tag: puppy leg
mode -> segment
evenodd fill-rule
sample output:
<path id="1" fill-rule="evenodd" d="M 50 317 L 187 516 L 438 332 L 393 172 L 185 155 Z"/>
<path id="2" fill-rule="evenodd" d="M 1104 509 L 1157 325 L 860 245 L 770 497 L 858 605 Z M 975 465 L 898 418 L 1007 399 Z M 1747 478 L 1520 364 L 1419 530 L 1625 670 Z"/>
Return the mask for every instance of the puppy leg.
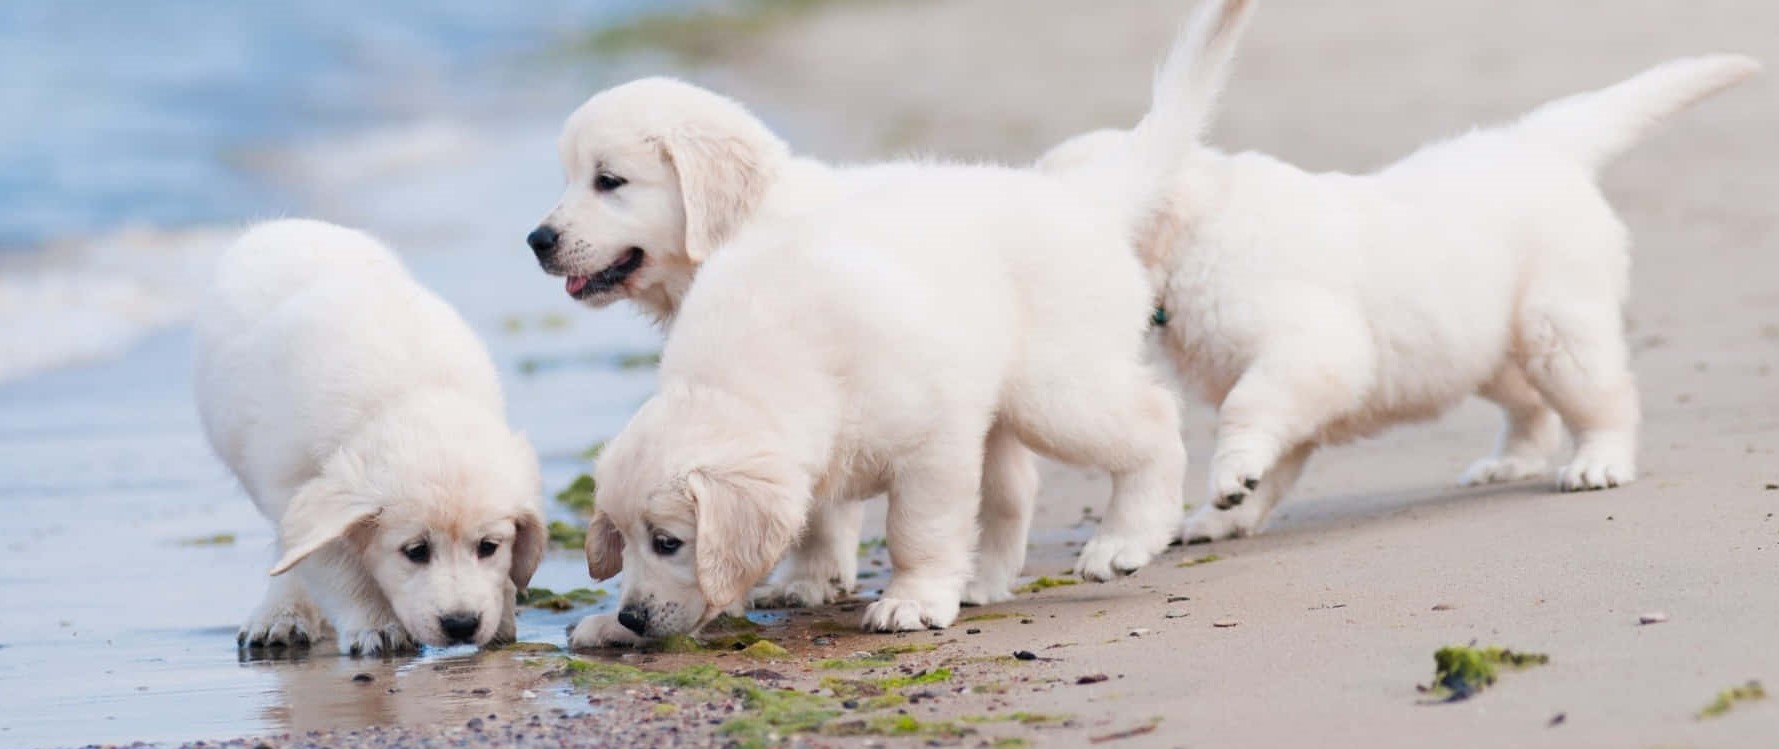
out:
<path id="1" fill-rule="evenodd" d="M 1558 417 L 1528 380 L 1525 373 L 1516 363 L 1505 367 L 1480 390 L 1480 395 L 1501 406 L 1506 421 L 1493 454 L 1475 461 L 1459 478 L 1459 485 L 1470 486 L 1501 482 L 1517 481 L 1542 475 L 1548 470 L 1548 456 L 1558 448 L 1561 438 L 1561 425 Z"/>
<path id="2" fill-rule="evenodd" d="M 1558 472 L 1559 487 L 1565 491 L 1605 489 L 1628 483 L 1636 478 L 1635 451 L 1640 409 L 1634 378 L 1630 373 L 1619 308 L 1611 299 L 1578 299 L 1574 294 L 1532 307 L 1521 337 L 1527 354 L 1523 363 L 1529 380 L 1560 415 L 1576 441 L 1574 459 Z"/>
<path id="3" fill-rule="evenodd" d="M 264 598 L 240 630 L 237 637 L 238 646 L 244 648 L 308 647 L 313 639 L 323 635 L 323 626 L 318 612 L 304 592 L 301 584 L 295 575 L 287 574 L 271 578 Z"/>
<path id="4" fill-rule="evenodd" d="M 1171 391 L 1155 383 L 1147 369 L 1135 363 L 1119 366 L 1116 359 L 1086 356 L 1096 365 L 1088 370 L 1067 361 L 1048 361 L 1049 370 L 1012 390 L 1021 394 L 1008 412 L 1024 442 L 1066 462 L 1104 469 L 1112 474 L 1113 494 L 1101 526 L 1079 555 L 1075 572 L 1088 580 L 1103 581 L 1136 571 L 1172 542 L 1181 513 L 1186 454 L 1179 433 L 1178 404 Z"/>
<path id="5" fill-rule="evenodd" d="M 322 549 L 303 561 L 291 574 L 298 574 L 303 588 L 336 630 L 340 653 L 354 656 L 373 656 L 417 650 L 417 644 L 396 617 L 376 583 L 362 568 L 358 560 L 351 555 L 331 549 Z"/>
<path id="6" fill-rule="evenodd" d="M 843 599 L 857 587 L 858 548 L 864 503 L 855 501 L 835 501 L 824 504 L 815 510 L 802 536 L 783 562 L 777 581 L 754 588 L 751 598 L 754 606 L 761 608 L 789 608 L 812 607 Z"/>
<path id="7" fill-rule="evenodd" d="M 962 601 L 970 605 L 984 605 L 1013 599 L 1012 587 L 1024 565 L 1027 542 L 1039 481 L 1033 454 L 1021 443 L 1013 429 L 1003 422 L 998 422 L 990 431 L 985 443 L 984 464 L 981 489 L 982 502 L 979 515 L 980 539 L 973 576 L 965 589 Z"/>
<path id="8" fill-rule="evenodd" d="M 1241 537 L 1257 533 L 1264 529 L 1271 512 L 1296 483 L 1310 455 L 1314 450 L 1314 445 L 1305 443 L 1288 452 L 1276 462 L 1260 481 L 1250 497 L 1240 505 L 1226 510 L 1221 510 L 1212 505 L 1203 506 L 1188 517 L 1183 527 L 1181 537 L 1185 543 L 1192 544 Z"/>
<path id="9" fill-rule="evenodd" d="M 978 532 L 974 521 L 981 502 L 982 462 L 975 458 L 981 448 L 983 430 L 966 430 L 960 439 L 932 440 L 910 461 L 896 467 L 890 490 L 886 539 L 893 569 L 891 580 L 879 601 L 872 603 L 864 613 L 863 628 L 870 631 L 905 631 L 950 626 L 958 615 L 962 591 L 971 574 L 971 561 Z"/>
<path id="10" fill-rule="evenodd" d="M 1292 446 L 1313 442 L 1317 434 L 1342 413 L 1355 407 L 1368 389 L 1371 366 L 1366 358 L 1372 349 L 1365 335 L 1343 330 L 1326 320 L 1319 340 L 1277 340 L 1245 370 L 1219 407 L 1216 447 L 1209 473 L 1214 507 L 1225 510 L 1241 505 L 1259 487 L 1263 478 Z M 1271 508 L 1262 508 L 1261 517 Z"/>

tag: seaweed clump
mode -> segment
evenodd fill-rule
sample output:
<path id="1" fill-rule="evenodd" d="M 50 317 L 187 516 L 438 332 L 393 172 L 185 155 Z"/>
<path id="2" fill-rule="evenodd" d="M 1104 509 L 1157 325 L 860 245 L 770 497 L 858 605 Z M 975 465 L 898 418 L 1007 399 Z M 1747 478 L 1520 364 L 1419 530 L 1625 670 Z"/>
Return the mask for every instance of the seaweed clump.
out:
<path id="1" fill-rule="evenodd" d="M 1420 689 L 1435 698 L 1435 702 L 1456 702 L 1468 699 L 1497 681 L 1498 667 L 1518 669 L 1549 663 L 1549 656 L 1545 654 L 1514 651 L 1496 646 L 1478 648 L 1473 646 L 1445 646 L 1434 653 L 1436 668 L 1433 684 Z"/>
<path id="2" fill-rule="evenodd" d="M 1764 699 L 1767 695 L 1761 683 L 1755 680 L 1751 680 L 1745 684 L 1727 689 L 1719 692 L 1712 702 L 1698 712 L 1696 718 L 1701 719 L 1717 717 L 1728 712 L 1738 702 Z"/>
<path id="3" fill-rule="evenodd" d="M 572 480 L 570 484 L 555 495 L 557 501 L 584 516 L 589 516 L 595 511 L 595 504 L 596 482 L 590 474 L 582 473 Z M 599 443 L 596 447 L 603 447 L 603 443 Z"/>

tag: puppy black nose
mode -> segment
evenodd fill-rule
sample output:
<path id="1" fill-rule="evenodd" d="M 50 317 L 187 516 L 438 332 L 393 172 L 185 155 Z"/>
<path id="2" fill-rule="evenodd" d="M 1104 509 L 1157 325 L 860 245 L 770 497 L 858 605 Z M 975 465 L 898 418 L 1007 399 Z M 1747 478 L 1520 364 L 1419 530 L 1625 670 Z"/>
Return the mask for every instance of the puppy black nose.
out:
<path id="1" fill-rule="evenodd" d="M 527 236 L 527 243 L 541 261 L 556 249 L 559 235 L 555 229 L 547 225 L 540 225 Z"/>
<path id="2" fill-rule="evenodd" d="M 456 643 L 467 643 L 472 642 L 479 627 L 480 619 L 479 614 L 463 613 L 452 613 L 440 617 L 441 628 L 449 640 Z"/>
<path id="3" fill-rule="evenodd" d="M 622 608 L 618 616 L 619 623 L 627 629 L 639 636 L 645 636 L 648 620 L 647 611 L 641 607 L 633 606 L 627 606 Z"/>

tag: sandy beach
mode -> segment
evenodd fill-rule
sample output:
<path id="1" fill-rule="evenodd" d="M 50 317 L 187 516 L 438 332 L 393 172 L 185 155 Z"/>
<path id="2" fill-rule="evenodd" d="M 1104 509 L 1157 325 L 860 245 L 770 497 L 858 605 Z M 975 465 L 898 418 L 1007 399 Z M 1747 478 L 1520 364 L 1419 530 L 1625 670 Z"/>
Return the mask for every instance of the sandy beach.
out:
<path id="1" fill-rule="evenodd" d="M 1560 495 L 1549 481 L 1457 490 L 1457 474 L 1492 447 L 1499 417 L 1476 400 L 1436 421 L 1319 453 L 1267 532 L 1256 537 L 1174 549 L 1135 576 L 1110 583 L 1057 585 L 979 610 L 944 632 L 856 634 L 858 604 L 759 616 L 757 633 L 787 652 L 595 652 L 572 664 L 552 652 L 450 653 L 364 664 L 320 652 L 303 664 L 241 664 L 241 672 L 134 710 L 192 710 L 176 701 L 243 699 L 259 721 L 200 717 L 141 738 L 162 743 L 252 733 L 237 746 L 722 746 L 784 737 L 788 745 L 1215 747 L 1769 747 L 1779 738 L 1779 698 L 1741 702 L 1720 716 L 1698 717 L 1720 691 L 1754 680 L 1779 690 L 1779 201 L 1779 84 L 1771 72 L 1679 116 L 1606 172 L 1603 185 L 1636 237 L 1629 322 L 1644 411 L 1639 482 L 1613 491 Z M 749 102 L 799 149 L 834 161 L 917 154 L 1026 163 L 1054 141 L 1093 127 L 1129 125 L 1145 107 L 1149 70 L 1191 4 L 1172 0 L 937 0 L 812 4 L 688 56 L 667 48 L 626 53 L 624 72 L 675 72 Z M 1779 67 L 1779 5 L 1744 1 L 1377 0 L 1361 4 L 1265 0 L 1250 29 L 1211 141 L 1229 150 L 1258 149 L 1315 170 L 1365 172 L 1442 135 L 1511 117 L 1549 98 L 1609 84 L 1672 56 L 1740 51 Z M 267 531 L 202 451 L 177 377 L 132 393 L 67 415 L 82 393 L 135 372 L 179 373 L 188 340 L 178 331 L 154 337 L 123 359 L 0 388 L 4 466 L 59 466 L 34 480 L 47 504 L 90 472 L 130 470 L 101 459 L 119 454 L 175 487 L 203 485 L 210 502 L 186 515 L 122 509 L 158 540 L 131 577 L 144 590 L 188 564 L 240 567 L 218 583 L 142 616 L 167 637 L 127 643 L 112 611 L 95 609 L 97 637 L 119 640 L 118 667 L 134 678 L 174 652 L 232 662 L 233 625 L 256 595 Z M 464 260 L 412 260 L 490 338 L 508 376 L 515 423 L 534 432 L 553 488 L 580 470 L 579 448 L 608 435 L 649 386 L 647 372 L 562 368 L 521 377 L 525 364 L 650 349 L 652 330 L 621 314 L 581 311 L 531 267 L 519 240 L 558 189 L 548 121 L 460 160 L 465 173 L 534 164 L 536 182 L 443 225 L 419 220 L 436 189 L 420 173 L 383 199 L 410 207 L 381 213 L 399 247 L 466 233 L 507 243 Z M 13 641 L 96 629 L 13 615 L 0 630 L 0 671 L 24 706 L 51 716 L 0 716 L 0 746 L 65 745 L 69 735 L 121 741 L 114 731 L 65 729 L 128 702 L 134 681 L 84 703 L 93 716 L 46 712 L 83 677 L 61 676 L 41 695 L 31 685 L 58 651 L 12 647 Z M 1047 465 L 1027 576 L 1063 577 L 1110 488 L 1099 476 Z M 1425 705 L 1437 648 L 1474 642 L 1548 654 L 1549 664 L 1515 671 L 1467 701 Z M 20 575 L 70 564 L 101 580 L 107 571 L 39 534 L 5 538 Z M 1202 503 L 1213 413 L 1188 403 L 1189 502 Z M 69 420 L 130 447 L 70 463 L 54 441 Z M 561 646 L 562 626 L 607 604 L 566 613 L 527 611 L 521 639 Z M 553 552 L 537 583 L 560 589 L 590 585 L 575 552 Z M 240 528 L 241 546 L 173 549 L 175 539 Z M 802 692 L 819 721 L 787 719 L 781 689 Z M 867 596 L 888 575 L 881 549 L 867 549 Z M 537 332 L 544 315 L 570 316 L 573 327 L 555 337 Z M 121 525 L 94 543 L 136 543 Z M 880 501 L 865 536 L 881 536 Z M 94 583 L 66 595 L 112 595 Z M 516 311 L 526 332 L 501 331 Z"/>

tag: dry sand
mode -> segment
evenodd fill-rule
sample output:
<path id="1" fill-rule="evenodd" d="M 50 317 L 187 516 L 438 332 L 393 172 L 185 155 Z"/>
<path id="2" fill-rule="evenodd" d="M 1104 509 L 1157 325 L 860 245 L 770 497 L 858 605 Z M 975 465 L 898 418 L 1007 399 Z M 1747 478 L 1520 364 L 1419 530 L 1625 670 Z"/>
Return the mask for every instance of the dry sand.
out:
<path id="1" fill-rule="evenodd" d="M 798 656 L 768 666 L 807 690 L 824 674 L 805 658 L 906 642 L 942 643 L 938 651 L 901 657 L 910 668 L 1028 649 L 1051 661 L 967 663 L 938 697 L 905 708 L 923 721 L 1024 711 L 1075 716 L 1064 726 L 987 725 L 966 746 L 1017 733 L 1036 745 L 1072 746 L 1157 722 L 1154 730 L 1106 742 L 1117 747 L 1434 746 L 1776 746 L 1779 699 L 1745 704 L 1714 720 L 1694 716 L 1720 690 L 1755 678 L 1779 688 L 1779 517 L 1779 334 L 1779 103 L 1771 74 L 1682 115 L 1605 174 L 1605 186 L 1636 234 L 1634 297 L 1629 312 L 1646 415 L 1641 482 L 1614 491 L 1562 496 L 1546 481 L 1473 491 L 1450 488 L 1460 470 L 1491 447 L 1498 419 L 1487 406 L 1471 402 L 1438 422 L 1322 453 L 1265 535 L 1173 551 L 1134 577 L 1108 584 L 1054 588 L 990 610 L 1030 615 L 901 636 L 844 635 L 837 644 L 808 645 L 810 632 L 775 632 Z M 1256 17 L 1213 140 L 1229 148 L 1258 148 L 1314 169 L 1364 171 L 1439 135 L 1511 116 L 1552 97 L 1609 83 L 1675 55 L 1722 50 L 1749 52 L 1779 65 L 1779 5 L 1752 1 L 1374 0 L 1364 3 L 1270 0 Z M 1026 162 L 1048 144 L 1085 128 L 1130 123 L 1142 110 L 1148 69 L 1189 5 L 1178 1 L 961 0 L 957 2 L 837 4 L 731 44 L 691 74 L 765 110 L 799 147 L 830 158 L 863 159 L 910 151 Z M 1549 653 L 1550 665 L 1513 674 L 1466 703 L 1418 705 L 1436 647 L 1472 640 Z M 1103 505 L 1107 484 L 1064 467 L 1048 469 L 1029 575 L 1067 570 L 1083 507 Z M 1210 441 L 1210 410 L 1189 408 L 1194 503 Z M 709 721 L 674 721 L 674 727 L 628 743 L 710 743 Z M 599 743 L 601 722 L 642 712 L 608 709 L 584 719 L 581 741 Z M 999 681 L 1011 689 L 1002 695 L 952 694 L 955 688 Z M 660 691 L 637 687 L 610 700 L 653 700 Z M 658 666 L 681 666 L 710 656 L 661 656 Z M 1667 622 L 1639 626 L 1640 613 L 1665 611 Z M 1221 560 L 1182 568 L 1177 563 L 1210 554 Z M 857 611 L 816 613 L 851 624 Z M 730 655 L 716 665 L 748 667 Z"/>

